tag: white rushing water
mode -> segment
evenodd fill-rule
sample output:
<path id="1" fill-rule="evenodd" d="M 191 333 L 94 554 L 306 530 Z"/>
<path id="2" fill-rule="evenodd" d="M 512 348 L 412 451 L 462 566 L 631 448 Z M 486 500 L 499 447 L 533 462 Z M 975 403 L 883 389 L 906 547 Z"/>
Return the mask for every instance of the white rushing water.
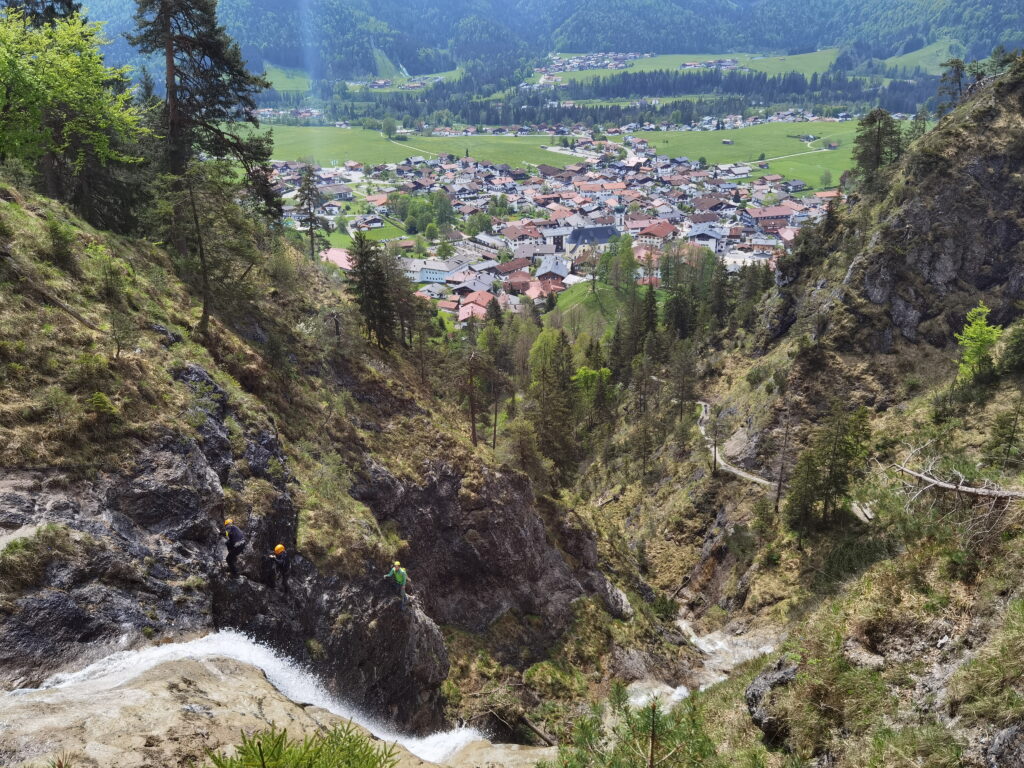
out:
<path id="1" fill-rule="evenodd" d="M 147 647 L 139 650 L 115 653 L 76 672 L 57 674 L 44 681 L 38 690 L 53 690 L 87 685 L 95 689 L 110 689 L 121 685 L 160 664 L 179 660 L 226 657 L 261 669 L 270 681 L 283 695 L 296 702 L 311 704 L 353 721 L 386 742 L 396 742 L 424 761 L 441 762 L 469 743 L 486 738 L 479 731 L 469 728 L 459 728 L 422 737 L 415 737 L 399 733 L 389 725 L 373 719 L 331 695 L 317 677 L 291 660 L 235 631 L 221 631 L 191 641 Z M 29 693 L 25 688 L 14 694 Z"/>

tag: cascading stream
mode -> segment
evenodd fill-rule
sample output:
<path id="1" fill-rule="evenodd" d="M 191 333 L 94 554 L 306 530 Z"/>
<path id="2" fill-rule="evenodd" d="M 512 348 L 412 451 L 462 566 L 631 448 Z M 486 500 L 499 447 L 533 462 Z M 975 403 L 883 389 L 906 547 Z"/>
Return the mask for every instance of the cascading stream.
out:
<path id="1" fill-rule="evenodd" d="M 76 672 L 56 674 L 44 681 L 38 689 L 18 689 L 9 695 L 84 687 L 94 690 L 106 690 L 118 687 L 158 665 L 173 661 L 219 657 L 229 658 L 261 669 L 271 684 L 285 696 L 298 703 L 311 704 L 353 721 L 386 742 L 396 742 L 421 759 L 432 762 L 441 762 L 471 742 L 486 738 L 483 734 L 472 728 L 459 728 L 422 737 L 415 737 L 399 733 L 389 725 L 369 717 L 331 695 L 316 676 L 286 657 L 238 632 L 224 630 L 194 640 L 114 653 Z"/>

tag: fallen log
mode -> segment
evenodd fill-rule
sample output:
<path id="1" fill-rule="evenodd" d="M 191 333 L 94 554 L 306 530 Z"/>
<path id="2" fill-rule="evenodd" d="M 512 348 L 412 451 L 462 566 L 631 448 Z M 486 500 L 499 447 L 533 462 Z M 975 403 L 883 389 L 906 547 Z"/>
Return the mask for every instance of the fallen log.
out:
<path id="1" fill-rule="evenodd" d="M 549 746 L 557 746 L 557 743 L 554 738 L 547 734 L 532 722 L 524 715 L 520 715 L 520 718 L 524 725 Z"/>
<path id="2" fill-rule="evenodd" d="M 997 488 L 980 488 L 958 484 L 949 483 L 913 470 L 901 465 L 894 465 L 897 470 L 928 483 L 933 487 L 948 491 L 989 498 L 1006 499 L 1024 499 L 1024 491 L 1016 491 Z"/>

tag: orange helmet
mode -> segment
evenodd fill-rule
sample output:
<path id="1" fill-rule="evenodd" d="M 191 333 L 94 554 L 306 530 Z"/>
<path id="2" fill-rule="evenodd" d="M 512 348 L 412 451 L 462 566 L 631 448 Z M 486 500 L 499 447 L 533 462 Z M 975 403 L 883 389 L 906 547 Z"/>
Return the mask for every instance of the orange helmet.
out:
<path id="1" fill-rule="evenodd" d="M 280 554 L 284 552 L 285 552 L 285 548 L 283 544 L 279 544 L 275 546 L 274 550 L 275 554 Z"/>

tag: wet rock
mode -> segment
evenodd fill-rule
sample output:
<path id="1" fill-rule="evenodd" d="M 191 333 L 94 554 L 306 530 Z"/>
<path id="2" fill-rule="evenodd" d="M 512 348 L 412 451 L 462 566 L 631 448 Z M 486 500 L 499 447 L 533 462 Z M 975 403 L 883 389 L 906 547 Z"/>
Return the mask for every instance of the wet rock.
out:
<path id="1" fill-rule="evenodd" d="M 1017 724 L 1005 729 L 996 734 L 986 752 L 986 768 L 1018 768 L 1024 764 L 1024 726 Z"/>
<path id="2" fill-rule="evenodd" d="M 611 667 L 612 674 L 615 678 L 628 682 L 643 680 L 649 676 L 649 658 L 640 649 L 615 647 L 612 654 Z"/>
<path id="3" fill-rule="evenodd" d="M 599 593 L 609 613 L 614 617 L 624 621 L 628 621 L 632 619 L 634 615 L 634 610 L 631 605 L 627 596 L 622 590 L 604 579 L 604 585 L 602 591 Z"/>
<path id="4" fill-rule="evenodd" d="M 133 472 L 112 487 L 107 496 L 108 505 L 152 533 L 160 534 L 174 540 L 209 540 L 213 531 L 213 522 L 219 514 L 211 517 L 211 512 L 219 513 L 223 498 L 223 491 L 218 477 L 195 442 L 190 439 L 168 437 L 157 445 L 143 451 L 137 461 Z"/>
<path id="5" fill-rule="evenodd" d="M 164 346 L 168 348 L 183 341 L 183 337 L 178 333 L 170 330 L 164 325 L 155 323 L 150 325 L 150 329 L 160 337 L 160 343 Z"/>
<path id="6" fill-rule="evenodd" d="M 425 611 L 438 622 L 481 633 L 508 613 L 518 617 L 541 616 L 542 622 L 520 622 L 525 634 L 509 641 L 508 654 L 520 657 L 524 648 L 537 656 L 566 629 L 573 617 L 572 603 L 586 593 L 583 584 L 551 541 L 535 505 L 527 477 L 482 468 L 470 478 L 445 462 L 428 466 L 422 486 L 398 480 L 383 467 L 371 462 L 351 490 L 353 497 L 368 505 L 380 523 L 392 522 L 411 547 L 402 559 L 411 574 L 413 591 L 421 597 Z"/>
<path id="7" fill-rule="evenodd" d="M 760 673 L 745 690 L 745 701 L 753 723 L 764 733 L 766 743 L 775 746 L 780 746 L 788 734 L 788 727 L 785 721 L 770 712 L 770 702 L 771 694 L 776 688 L 787 685 L 795 679 L 797 672 L 797 665 L 783 657 L 781 657 Z"/>

